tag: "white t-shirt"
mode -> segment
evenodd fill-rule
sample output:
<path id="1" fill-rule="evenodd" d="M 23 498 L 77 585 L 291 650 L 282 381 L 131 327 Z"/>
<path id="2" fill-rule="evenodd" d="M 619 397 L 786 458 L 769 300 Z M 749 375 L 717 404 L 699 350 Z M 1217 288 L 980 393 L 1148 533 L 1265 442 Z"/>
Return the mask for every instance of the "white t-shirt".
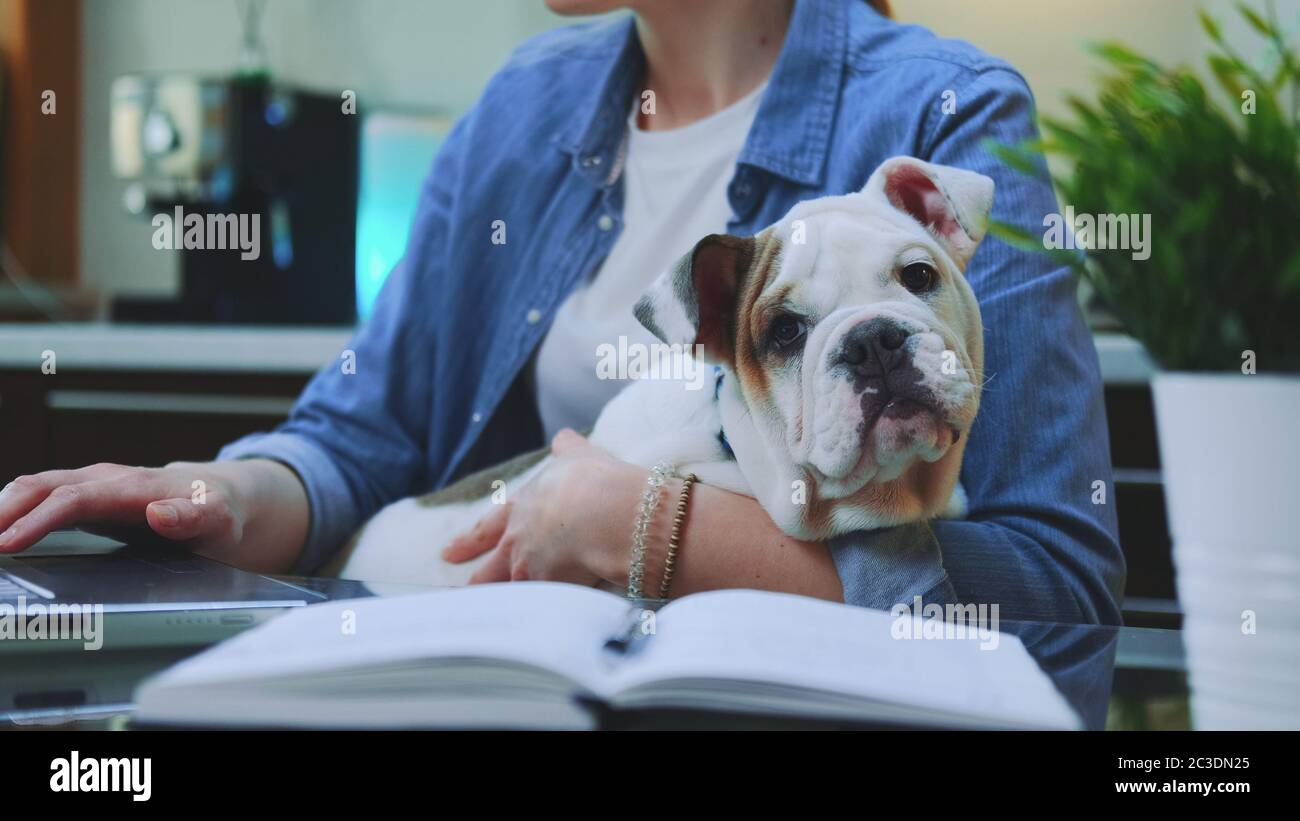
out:
<path id="1" fill-rule="evenodd" d="M 623 228 L 610 253 L 591 280 L 578 286 L 560 307 L 537 355 L 535 377 L 538 405 L 547 441 L 564 426 L 580 430 L 592 426 L 605 404 L 627 384 L 626 380 L 598 379 L 596 367 L 598 347 L 605 343 L 618 347 L 620 335 L 629 342 L 649 345 L 657 340 L 634 319 L 632 307 L 656 276 L 670 267 L 704 235 L 724 232 L 733 212 L 726 196 L 737 159 L 760 104 L 765 83 L 742 99 L 708 117 L 681 128 L 664 131 L 643 131 L 637 127 L 637 106 L 630 112 L 628 142 L 623 171 L 624 193 Z"/>

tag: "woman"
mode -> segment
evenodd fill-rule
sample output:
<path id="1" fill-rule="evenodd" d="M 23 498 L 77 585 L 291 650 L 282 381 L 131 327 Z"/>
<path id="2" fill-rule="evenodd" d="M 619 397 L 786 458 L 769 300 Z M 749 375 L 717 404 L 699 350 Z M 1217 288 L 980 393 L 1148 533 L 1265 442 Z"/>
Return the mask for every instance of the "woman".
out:
<path id="1" fill-rule="evenodd" d="M 887 20 L 885 3 L 856 0 L 586 0 L 550 0 L 562 14 L 630 6 L 634 15 L 547 33 L 521 46 L 450 135 L 426 183 L 404 260 L 387 282 L 372 318 L 352 341 L 356 370 L 327 367 L 313 380 L 285 426 L 227 447 L 217 462 L 152 469 L 101 466 L 22 477 L 0 495 L 0 551 L 22 550 L 50 529 L 80 523 L 141 525 L 235 564 L 264 570 L 317 569 L 379 506 L 539 445 L 547 432 L 592 421 L 617 385 L 596 381 L 590 357 L 596 343 L 640 334 L 629 309 L 642 285 L 706 232 L 755 233 L 803 199 L 858 190 L 879 161 L 898 153 L 979 171 L 997 181 L 994 218 L 1035 225 L 1057 207 L 1044 172 L 1026 178 L 1005 171 L 983 148 L 983 140 L 1018 141 L 1034 135 L 1032 100 L 1021 76 L 970 46 Z M 961 476 L 971 502 L 968 520 L 853 534 L 827 545 L 796 542 L 780 532 L 752 499 L 698 487 L 683 538 L 674 594 L 732 585 L 778 589 L 883 608 L 900 601 L 998 603 L 1003 617 L 1116 623 L 1124 569 L 1112 509 L 1092 502 L 1094 482 L 1111 480 L 1097 361 L 1067 272 L 990 238 L 967 270 L 985 321 L 987 386 Z M 543 579 L 625 582 L 631 527 L 645 472 L 614 460 L 569 431 L 558 433 L 552 467 L 447 551 L 453 561 L 495 550 L 476 580 Z M 206 505 L 189 501 L 195 480 L 207 483 Z"/>

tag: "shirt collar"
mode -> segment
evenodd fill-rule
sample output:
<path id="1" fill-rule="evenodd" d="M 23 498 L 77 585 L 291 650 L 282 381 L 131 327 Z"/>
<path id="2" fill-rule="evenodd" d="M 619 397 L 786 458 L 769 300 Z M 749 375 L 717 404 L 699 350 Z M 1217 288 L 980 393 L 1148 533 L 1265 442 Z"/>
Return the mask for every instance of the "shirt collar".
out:
<path id="1" fill-rule="evenodd" d="M 847 0 L 796 0 L 785 40 L 738 162 L 747 164 L 801 184 L 820 185 L 842 86 L 848 31 Z M 625 136 L 626 116 L 644 72 L 644 58 L 636 35 L 634 19 L 629 15 L 595 32 L 595 49 L 612 57 L 595 91 L 576 115 L 569 130 L 556 136 L 557 145 L 574 155 L 575 169 L 599 186 L 610 183 Z"/>
<path id="2" fill-rule="evenodd" d="M 738 161 L 804 185 L 819 185 L 823 180 L 825 161 L 839 103 L 848 35 L 848 12 L 845 0 L 796 0 L 789 28 L 766 92 Z"/>
<path id="3" fill-rule="evenodd" d="M 592 52 L 608 55 L 603 75 L 595 85 L 597 91 L 590 96 L 571 120 L 568 129 L 557 135 L 556 142 L 562 149 L 572 154 L 576 171 L 597 186 L 609 183 L 625 136 L 627 115 L 644 72 L 644 58 L 635 30 L 635 20 L 630 14 L 593 31 Z"/>

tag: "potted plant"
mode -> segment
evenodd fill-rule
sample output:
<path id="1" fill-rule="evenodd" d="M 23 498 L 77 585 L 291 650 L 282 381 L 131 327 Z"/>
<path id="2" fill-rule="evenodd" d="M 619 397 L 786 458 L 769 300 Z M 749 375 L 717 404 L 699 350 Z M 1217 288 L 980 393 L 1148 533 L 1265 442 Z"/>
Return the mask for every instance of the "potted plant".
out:
<path id="1" fill-rule="evenodd" d="M 1094 101 L 1070 98 L 1070 120 L 1044 119 L 1042 139 L 1019 146 L 991 146 L 1006 163 L 1023 170 L 1034 168 L 1045 153 L 1067 168 L 1053 176 L 1065 214 L 1091 215 L 1074 223 L 1077 242 L 1062 248 L 1047 219 L 1043 232 L 1000 223 L 992 230 L 1010 243 L 1058 256 L 1075 267 L 1161 368 L 1153 383 L 1159 443 L 1192 691 L 1193 721 L 1198 728 L 1300 727 L 1300 387 L 1300 58 L 1269 5 L 1260 11 L 1237 6 L 1264 44 L 1262 65 L 1253 65 L 1231 48 L 1216 22 L 1202 11 L 1201 23 L 1213 45 L 1208 71 L 1220 87 L 1217 98 L 1191 70 L 1166 68 L 1114 42 L 1094 47 L 1109 70 Z M 1118 215 L 1150 225 L 1145 248 L 1121 247 Z"/>

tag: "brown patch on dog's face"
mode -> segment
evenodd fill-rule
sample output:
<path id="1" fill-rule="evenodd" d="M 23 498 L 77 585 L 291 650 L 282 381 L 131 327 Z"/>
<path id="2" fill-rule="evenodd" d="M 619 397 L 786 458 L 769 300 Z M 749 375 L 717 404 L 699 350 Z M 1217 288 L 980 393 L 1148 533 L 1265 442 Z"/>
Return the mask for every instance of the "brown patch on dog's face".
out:
<path id="1" fill-rule="evenodd" d="M 826 498 L 813 491 L 802 508 L 802 521 L 800 528 L 803 538 L 822 539 L 857 530 L 894 526 L 933 517 L 935 512 L 929 500 L 945 499 L 952 491 L 952 479 L 960 467 L 964 445 L 960 445 L 949 450 L 942 459 L 934 463 L 919 461 L 897 478 L 889 481 L 867 483 L 856 493 L 846 499 Z"/>
<path id="2" fill-rule="evenodd" d="M 751 266 L 738 297 L 735 313 L 732 369 L 744 386 L 746 394 L 759 404 L 766 404 L 769 399 L 770 388 L 766 369 L 762 360 L 760 346 L 763 324 L 757 304 L 779 271 L 779 262 L 782 246 L 781 241 L 770 228 L 752 238 Z"/>
<path id="3" fill-rule="evenodd" d="M 713 234 L 702 239 L 669 271 L 662 275 L 634 306 L 634 315 L 652 333 L 664 342 L 686 346 L 701 352 L 708 361 L 730 364 L 734 361 L 734 345 L 737 322 L 737 308 L 751 270 L 756 246 L 755 238 Z"/>

